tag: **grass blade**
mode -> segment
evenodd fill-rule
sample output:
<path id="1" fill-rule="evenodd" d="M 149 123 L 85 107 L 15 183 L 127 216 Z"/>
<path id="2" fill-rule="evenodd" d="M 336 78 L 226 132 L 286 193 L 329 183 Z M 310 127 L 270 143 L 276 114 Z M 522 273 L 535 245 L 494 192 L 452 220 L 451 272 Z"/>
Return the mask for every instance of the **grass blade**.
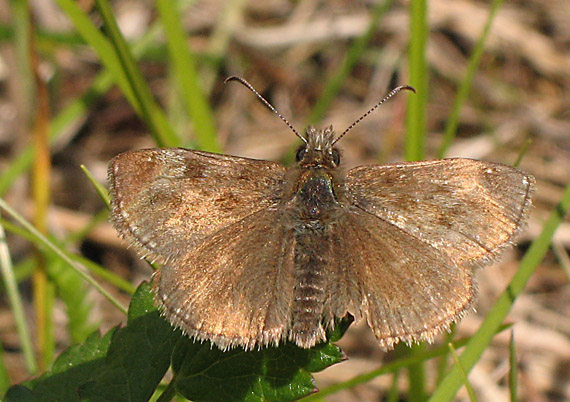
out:
<path id="1" fill-rule="evenodd" d="M 35 228 L 13 209 L 0 197 L 0 208 L 5 211 L 17 221 L 34 237 L 35 241 L 46 246 L 80 274 L 85 280 L 93 286 L 106 298 L 122 312 L 126 315 L 127 309 L 88 274 L 82 266 L 70 259 L 68 255 L 42 234 L 38 232 Z"/>
<path id="2" fill-rule="evenodd" d="M 349 380 L 339 383 L 337 383 L 322 389 L 317 393 L 303 399 L 304 402 L 321 400 L 325 396 L 333 394 L 342 390 L 352 388 L 356 386 L 367 382 L 379 376 L 396 372 L 411 365 L 437 357 L 445 356 L 449 353 L 449 348 L 446 344 L 436 348 L 422 352 L 416 355 L 410 356 L 393 361 L 367 373 L 358 375 Z M 453 344 L 456 349 L 465 345 L 469 342 L 471 338 L 454 341 Z M 509 324 L 500 326 L 496 333 L 499 333 L 511 327 Z"/>
<path id="3" fill-rule="evenodd" d="M 180 145 L 180 141 L 172 130 L 161 110 L 154 100 L 153 96 L 140 71 L 137 66 L 134 58 L 124 38 L 119 29 L 108 1 L 106 0 L 96 0 L 95 3 L 103 21 L 108 34 L 108 38 L 112 45 L 115 53 L 139 108 L 141 116 L 153 134 L 156 140 L 158 145 L 171 147 Z"/>
<path id="4" fill-rule="evenodd" d="M 518 386 L 517 381 L 518 369 L 517 371 L 518 365 L 516 356 L 516 352 L 514 336 L 514 331 L 511 331 L 511 334 L 509 346 L 509 360 L 510 364 L 509 377 L 509 386 L 510 398 L 511 402 L 517 402 L 518 400 L 517 394 Z"/>
<path id="5" fill-rule="evenodd" d="M 424 146 L 426 131 L 426 106 L 427 102 L 428 78 L 426 54 L 426 43 L 429 33 L 427 18 L 427 0 L 411 0 L 410 7 L 410 39 L 408 55 L 409 59 L 409 84 L 416 89 L 416 95 L 408 97 L 408 103 L 406 113 L 406 125 L 405 154 L 406 160 L 411 161 L 424 159 Z M 408 396 L 412 402 L 423 402 L 426 398 L 425 371 L 423 360 L 408 369 L 409 387 Z M 416 354 L 416 348 L 412 348 L 412 354 Z"/>
<path id="6" fill-rule="evenodd" d="M 408 367 L 408 381 L 409 385 L 408 394 L 408 400 L 411 402 L 423 402 L 427 399 L 426 390 L 426 378 L 424 361 L 420 361 L 417 363 L 413 364 Z M 409 356 L 421 355 L 426 350 L 426 346 L 425 342 L 420 344 L 414 345 L 409 349 Z"/>
<path id="7" fill-rule="evenodd" d="M 15 277 L 13 268 L 6 240 L 4 229 L 0 221 L 0 268 L 2 275 L 3 281 L 11 308 L 13 313 L 20 342 L 26 365 L 28 372 L 32 375 L 36 374 L 38 370 L 38 366 L 35 359 L 32 343 L 26 320 L 26 314 L 23 307 L 22 299 L 19 292 L 17 281 Z"/>
<path id="8" fill-rule="evenodd" d="M 58 4 L 72 22 L 79 33 L 85 40 L 96 52 L 101 62 L 112 75 L 116 83 L 120 88 L 127 99 L 139 115 L 141 114 L 140 106 L 130 86 L 125 72 L 122 67 L 120 62 L 111 45 L 101 32 L 92 22 L 86 14 L 82 11 L 77 2 L 70 0 L 57 0 Z"/>
<path id="9" fill-rule="evenodd" d="M 387 0 L 383 3 L 380 3 L 374 8 L 369 25 L 364 34 L 354 40 L 353 44 L 351 45 L 338 68 L 334 73 L 327 81 L 324 90 L 312 110 L 308 118 L 308 122 L 305 126 L 319 122 L 323 117 L 333 100 L 340 90 L 346 79 L 357 63 L 360 59 L 372 37 L 377 30 L 384 14 L 391 8 L 394 0 Z"/>
<path id="10" fill-rule="evenodd" d="M 477 399 L 473 389 L 467 377 L 467 375 L 460 362 L 455 349 L 452 343 L 448 343 L 450 353 L 462 377 L 462 381 L 466 388 L 468 393 L 469 399 L 472 402 L 477 402 Z"/>
<path id="11" fill-rule="evenodd" d="M 427 23 L 427 7 L 426 0 L 412 0 L 410 14 L 410 34 L 409 57 L 409 73 L 410 75 L 409 84 L 416 89 L 416 95 L 408 97 L 408 104 L 406 118 L 407 128 L 405 150 L 405 156 L 408 161 L 420 160 L 424 158 L 424 140 L 426 128 L 426 110 L 428 83 L 427 63 L 425 53 L 427 37 L 429 33 Z"/>
<path id="12" fill-rule="evenodd" d="M 138 114 L 144 119 L 157 143 L 164 146 L 179 146 L 179 141 L 170 127 L 161 111 L 154 101 L 152 95 L 148 95 L 150 91 L 142 79 L 140 72 L 136 66 L 128 49 L 119 55 L 114 47 L 73 0 L 57 0 L 58 4 L 70 19 L 77 30 L 85 40 L 97 53 L 102 63 L 111 73 L 115 81 L 122 91 L 129 102 Z M 114 25 L 118 33 L 114 19 L 103 11 L 110 10 L 106 2 L 102 4 L 103 8 L 102 16 L 108 17 L 104 20 L 112 25 L 108 29 Z M 118 45 L 120 49 L 125 50 L 126 44 L 119 32 L 117 36 L 111 36 L 115 41 L 122 42 L 124 46 Z M 132 68 L 132 72 L 125 69 L 125 62 Z M 136 74 L 138 78 L 133 78 L 132 74 Z"/>
<path id="13" fill-rule="evenodd" d="M 458 124 L 460 111 L 468 95 L 473 79 L 476 70 L 479 65 L 480 60 L 489 31 L 495 16 L 499 8 L 504 0 L 494 0 L 491 6 L 488 18 L 482 33 L 476 44 L 469 61 L 465 77 L 462 81 L 455 98 L 452 110 L 446 125 L 442 144 L 438 152 L 438 158 L 444 157 L 455 136 Z"/>
<path id="14" fill-rule="evenodd" d="M 167 39 L 167 44 L 175 76 L 180 88 L 180 94 L 184 99 L 188 114 L 191 118 L 200 149 L 211 152 L 220 152 L 220 147 L 218 143 L 213 113 L 200 85 L 194 56 L 188 47 L 181 22 L 181 18 L 178 11 L 179 2 L 168 0 L 158 0 L 156 4 Z"/>
<path id="15" fill-rule="evenodd" d="M 67 258 L 84 266 L 91 272 L 106 282 L 120 290 L 132 295 L 135 291 L 136 287 L 128 281 L 98 264 L 80 255 L 70 253 L 62 249 Z M 16 274 L 16 280 L 19 282 L 27 278 L 34 269 L 35 263 L 32 258 L 27 258 L 18 264 L 14 270 Z M 6 230 L 19 236 L 33 243 L 36 239 L 33 234 L 7 220 L 0 218 L 0 225 L 3 225 Z M 89 222 L 86 227 L 65 239 L 63 243 L 76 242 L 80 241 L 94 223 Z M 107 215 L 109 210 L 105 210 L 95 215 L 94 220 L 98 220 L 101 214 Z M 50 239 L 50 242 L 54 243 L 56 242 Z"/>
<path id="16" fill-rule="evenodd" d="M 337 383 L 322 389 L 317 393 L 309 396 L 303 399 L 304 402 L 320 400 L 326 396 L 333 394 L 342 390 L 352 388 L 358 385 L 369 381 L 379 376 L 386 374 L 393 373 L 408 367 L 441 355 L 447 353 L 448 348 L 446 344 L 437 348 L 399 359 L 384 365 L 377 369 L 364 374 L 358 375 L 349 380 L 343 382 Z M 456 348 L 461 347 L 469 341 L 465 339 L 456 341 L 454 344 Z"/>
<path id="17" fill-rule="evenodd" d="M 81 164 L 80 167 L 90 181 L 101 198 L 104 202 L 107 208 L 110 209 L 111 207 L 111 203 L 110 196 L 107 190 L 103 185 L 98 182 L 85 165 Z"/>

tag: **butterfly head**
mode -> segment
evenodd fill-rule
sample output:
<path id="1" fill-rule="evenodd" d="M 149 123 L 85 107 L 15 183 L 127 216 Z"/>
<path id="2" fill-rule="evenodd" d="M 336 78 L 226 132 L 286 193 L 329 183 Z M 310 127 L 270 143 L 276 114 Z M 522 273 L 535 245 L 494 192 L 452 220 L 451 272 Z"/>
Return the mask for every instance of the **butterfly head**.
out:
<path id="1" fill-rule="evenodd" d="M 338 167 L 340 163 L 340 153 L 338 149 L 333 146 L 335 139 L 333 127 L 329 126 L 321 130 L 317 130 L 312 126 L 308 126 L 306 133 L 305 143 L 298 148 L 296 155 L 296 161 L 301 167 L 310 168 L 325 168 L 332 169 Z"/>

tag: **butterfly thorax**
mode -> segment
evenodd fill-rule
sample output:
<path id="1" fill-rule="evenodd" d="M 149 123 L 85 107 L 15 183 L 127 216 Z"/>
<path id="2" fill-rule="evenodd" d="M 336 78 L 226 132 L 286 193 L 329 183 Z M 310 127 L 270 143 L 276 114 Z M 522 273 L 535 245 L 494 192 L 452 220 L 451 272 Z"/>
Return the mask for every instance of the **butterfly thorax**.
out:
<path id="1" fill-rule="evenodd" d="M 338 203 L 334 190 L 334 186 L 332 178 L 325 171 L 315 171 L 302 172 L 302 183 L 298 190 L 297 197 L 298 210 L 300 214 L 300 219 L 306 222 L 326 218 L 327 213 L 332 209 L 337 209 Z"/>

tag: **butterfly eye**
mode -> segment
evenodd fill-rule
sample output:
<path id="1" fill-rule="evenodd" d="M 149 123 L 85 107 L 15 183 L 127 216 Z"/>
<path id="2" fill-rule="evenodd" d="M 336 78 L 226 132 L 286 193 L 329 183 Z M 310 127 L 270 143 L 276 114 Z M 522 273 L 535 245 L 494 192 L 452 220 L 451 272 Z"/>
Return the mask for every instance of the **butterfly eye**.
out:
<path id="1" fill-rule="evenodd" d="M 305 146 L 301 146 L 297 151 L 296 156 L 296 161 L 298 162 L 302 160 L 306 152 L 306 148 Z"/>
<path id="2" fill-rule="evenodd" d="M 331 154 L 333 162 L 335 166 L 339 166 L 340 164 L 340 154 L 338 150 L 334 149 L 333 149 Z"/>

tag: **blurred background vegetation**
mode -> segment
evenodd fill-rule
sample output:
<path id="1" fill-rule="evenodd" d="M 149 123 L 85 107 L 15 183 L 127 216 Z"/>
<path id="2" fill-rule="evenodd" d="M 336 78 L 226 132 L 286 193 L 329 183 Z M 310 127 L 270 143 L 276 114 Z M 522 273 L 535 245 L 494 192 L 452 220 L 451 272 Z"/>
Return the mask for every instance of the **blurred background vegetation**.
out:
<path id="1" fill-rule="evenodd" d="M 412 84 L 419 93 L 397 95 L 354 129 L 342 142 L 345 168 L 367 163 L 460 156 L 518 165 L 537 177 L 537 191 L 530 223 L 515 249 L 508 252 L 501 262 L 479 272 L 480 294 L 477 314 L 469 314 L 456 329 L 456 337 L 472 336 L 516 271 L 523 255 L 545 227 L 545 222 L 565 193 L 570 175 L 570 2 L 564 0 L 471 1 L 467 0 L 394 1 L 314 0 L 154 1 L 52 0 L 0 0 L 0 196 L 77 262 L 86 266 L 118 305 L 126 305 L 136 285 L 149 278 L 152 270 L 119 240 L 107 219 L 107 206 L 80 166 L 85 165 L 95 181 L 105 185 L 107 162 L 121 151 L 158 146 L 182 146 L 248 157 L 287 162 L 299 139 L 246 89 L 237 84 L 222 84 L 227 75 L 246 77 L 300 132 L 309 122 L 318 126 L 332 124 L 341 132 L 398 84 Z M 103 332 L 125 320 L 125 314 L 66 265 L 3 212 L 1 222 L 8 240 L 2 247 L 3 283 L 0 310 L 0 391 L 49 368 L 56 355 L 97 329 Z M 541 402 L 570 400 L 570 221 L 566 217 L 525 290 L 511 310 L 506 322 L 513 323 L 519 383 L 517 389 L 520 400 Z M 341 383 L 408 352 L 400 351 L 387 355 L 381 352 L 364 322 L 353 326 L 339 344 L 351 359 L 316 375 L 318 387 Z M 497 334 L 468 378 L 480 400 L 509 401 L 509 332 Z M 419 377 L 430 394 L 439 375 L 434 361 L 407 380 L 405 376 L 380 376 L 327 397 L 331 401 L 382 400 L 392 394 L 407 400 L 423 400 L 408 391 Z M 123 42 L 111 21 L 115 21 L 128 42 Z M 8 252 L 14 269 L 6 268 Z M 20 297 L 11 296 L 16 283 Z"/>

